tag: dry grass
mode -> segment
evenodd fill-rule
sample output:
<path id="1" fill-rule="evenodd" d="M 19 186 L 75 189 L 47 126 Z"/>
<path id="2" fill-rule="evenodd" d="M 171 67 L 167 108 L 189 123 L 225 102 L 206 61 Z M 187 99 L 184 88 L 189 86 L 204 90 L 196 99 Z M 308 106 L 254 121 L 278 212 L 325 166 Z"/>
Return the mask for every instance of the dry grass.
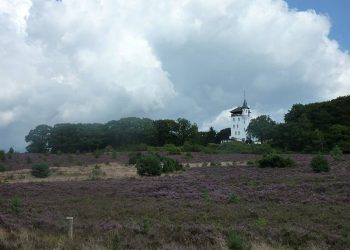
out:
<path id="1" fill-rule="evenodd" d="M 37 178 L 32 176 L 30 170 L 26 169 L 14 171 L 9 171 L 0 173 L 0 183 L 4 182 L 9 183 L 17 183 L 40 182 L 45 182 L 68 181 L 77 181 L 88 180 L 92 178 L 92 172 L 96 165 L 82 166 L 60 167 L 50 167 L 51 175 L 46 178 Z M 111 163 L 109 164 L 98 164 L 102 174 L 97 177 L 100 179 L 113 179 L 129 177 L 137 177 L 136 169 L 132 166 L 124 165 L 117 163 Z"/>

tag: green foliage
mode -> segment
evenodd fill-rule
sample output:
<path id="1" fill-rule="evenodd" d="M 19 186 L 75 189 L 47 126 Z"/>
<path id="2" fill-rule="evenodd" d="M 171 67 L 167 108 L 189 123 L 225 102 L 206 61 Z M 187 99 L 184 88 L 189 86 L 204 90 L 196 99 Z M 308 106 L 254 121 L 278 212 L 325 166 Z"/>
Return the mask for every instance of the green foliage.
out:
<path id="1" fill-rule="evenodd" d="M 96 149 L 93 153 L 93 154 L 95 158 L 99 158 L 102 154 L 102 151 L 98 149 Z"/>
<path id="2" fill-rule="evenodd" d="M 163 157 L 162 160 L 162 172 L 164 173 L 168 173 L 181 170 L 183 169 L 183 166 L 177 161 L 173 159 L 165 157 Z"/>
<path id="3" fill-rule="evenodd" d="M 275 126 L 276 126 L 276 122 L 272 120 L 269 116 L 265 115 L 261 115 L 256 118 L 251 120 L 248 126 L 247 131 L 249 136 L 253 138 L 257 138 L 261 143 L 267 142 L 265 141 L 272 139 Z"/>
<path id="4" fill-rule="evenodd" d="M 50 171 L 49 166 L 45 163 L 37 163 L 32 166 L 31 175 L 38 178 L 44 178 L 49 176 L 50 175 Z"/>
<path id="5" fill-rule="evenodd" d="M 47 125 L 40 125 L 35 128 L 36 129 L 30 130 L 30 131 L 26 137 L 25 135 L 25 141 L 30 144 L 26 147 L 26 148 L 28 152 L 35 153 L 44 153 L 49 151 L 49 139 L 51 136 L 52 127 L 51 127 Z"/>
<path id="6" fill-rule="evenodd" d="M 163 146 L 164 150 L 169 154 L 174 155 L 181 154 L 181 150 L 178 146 L 177 148 L 174 144 L 167 144 Z"/>
<path id="7" fill-rule="evenodd" d="M 330 155 L 332 156 L 334 160 L 339 161 L 343 160 L 343 153 L 339 146 L 337 144 L 336 147 L 335 145 L 331 151 L 330 150 Z"/>
<path id="8" fill-rule="evenodd" d="M 193 156 L 191 152 L 186 152 L 185 155 L 186 158 L 193 158 Z"/>
<path id="9" fill-rule="evenodd" d="M 228 142 L 220 144 L 218 146 L 216 150 L 221 153 L 233 153 L 252 154 L 266 154 L 272 152 L 272 147 L 268 144 L 248 144 L 243 142 L 235 141 L 231 141 L 233 142 Z"/>
<path id="10" fill-rule="evenodd" d="M 258 218 L 256 222 L 257 225 L 261 227 L 263 227 L 267 225 L 268 224 L 268 220 L 265 218 Z"/>
<path id="11" fill-rule="evenodd" d="M 13 154 L 14 152 L 13 146 L 12 148 L 11 146 L 8 152 L 8 154 Z"/>
<path id="12" fill-rule="evenodd" d="M 136 163 L 137 173 L 142 176 L 157 176 L 161 175 L 162 171 L 162 168 L 160 159 L 156 156 L 152 154 L 148 154 L 141 156 Z"/>
<path id="13" fill-rule="evenodd" d="M 128 162 L 131 166 L 132 165 L 136 164 L 139 159 L 141 158 L 142 154 L 139 152 L 136 153 L 134 152 L 130 153 L 128 156 L 129 158 Z"/>
<path id="14" fill-rule="evenodd" d="M 19 213 L 22 206 L 22 199 L 17 195 L 15 196 L 11 199 L 11 205 L 10 203 L 12 211 L 16 212 L 14 213 Z"/>
<path id="15" fill-rule="evenodd" d="M 227 241 L 227 245 L 230 250 L 244 250 L 248 249 L 245 245 L 243 241 L 238 233 L 234 231 L 231 231 L 228 236 Z"/>
<path id="16" fill-rule="evenodd" d="M 26 163 L 28 164 L 32 164 L 33 162 L 30 156 L 26 156 Z"/>
<path id="17" fill-rule="evenodd" d="M 146 218 L 143 219 L 141 229 L 141 233 L 146 234 L 148 234 L 151 226 L 151 221 L 150 219 L 146 217 Z"/>
<path id="18" fill-rule="evenodd" d="M 100 177 L 104 174 L 99 165 L 95 165 L 91 172 L 90 177 L 91 180 L 96 180 L 100 179 Z"/>
<path id="19" fill-rule="evenodd" d="M 216 167 L 221 166 L 221 162 L 215 161 L 211 161 L 210 164 L 211 167 Z"/>
<path id="20" fill-rule="evenodd" d="M 186 141 L 182 147 L 182 151 L 185 152 L 200 152 L 202 150 L 203 146 L 201 146 L 201 145 L 190 142 Z"/>
<path id="21" fill-rule="evenodd" d="M 231 135 L 231 128 L 226 128 L 224 129 L 223 129 L 216 134 L 216 143 L 218 143 L 218 144 L 222 142 L 223 141 L 229 140 Z"/>
<path id="22" fill-rule="evenodd" d="M 239 203 L 240 199 L 239 196 L 235 195 L 237 194 L 232 193 L 229 197 L 229 203 L 231 204 L 235 204 Z"/>
<path id="23" fill-rule="evenodd" d="M 122 241 L 121 236 L 117 233 L 116 233 L 112 236 L 111 243 L 111 249 L 114 250 L 120 250 L 122 249 L 121 245 Z"/>
<path id="24" fill-rule="evenodd" d="M 320 154 L 315 156 L 314 156 L 310 163 L 310 165 L 313 171 L 317 173 L 322 172 L 329 172 L 330 170 L 330 166 L 326 157 Z"/>
<path id="25" fill-rule="evenodd" d="M 6 167 L 0 164 L 0 172 L 2 172 L 6 171 Z"/>
<path id="26" fill-rule="evenodd" d="M 291 159 L 288 157 L 284 157 L 275 153 L 272 153 L 264 155 L 263 156 L 258 162 L 259 167 L 263 168 L 270 167 L 274 168 L 275 167 L 279 168 L 290 167 L 296 164 L 295 163 L 292 159 Z"/>
<path id="27" fill-rule="evenodd" d="M 2 150 L 0 150 L 0 160 L 3 161 L 5 160 L 5 152 Z"/>

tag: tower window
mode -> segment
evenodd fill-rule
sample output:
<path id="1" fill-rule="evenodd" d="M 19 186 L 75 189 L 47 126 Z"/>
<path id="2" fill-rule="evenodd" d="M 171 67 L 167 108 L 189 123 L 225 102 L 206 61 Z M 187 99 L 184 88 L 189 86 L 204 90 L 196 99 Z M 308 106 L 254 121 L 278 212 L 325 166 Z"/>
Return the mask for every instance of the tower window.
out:
<path id="1" fill-rule="evenodd" d="M 235 118 L 233 118 L 233 121 L 235 121 Z"/>
<path id="2" fill-rule="evenodd" d="M 238 121 L 240 121 L 240 118 L 238 118 Z"/>
<path id="3" fill-rule="evenodd" d="M 238 129 L 238 124 L 236 126 Z"/>
<path id="4" fill-rule="evenodd" d="M 240 135 L 240 131 L 238 131 L 238 135 Z"/>

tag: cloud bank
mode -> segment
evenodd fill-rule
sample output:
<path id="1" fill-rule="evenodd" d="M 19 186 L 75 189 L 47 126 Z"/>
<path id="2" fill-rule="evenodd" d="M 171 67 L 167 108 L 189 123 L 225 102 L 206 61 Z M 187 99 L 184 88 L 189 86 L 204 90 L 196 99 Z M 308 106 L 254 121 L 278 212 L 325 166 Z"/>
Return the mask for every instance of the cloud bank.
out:
<path id="1" fill-rule="evenodd" d="M 104 0 L 75 1 L 71 0 L 54 1 L 30 0 L 5 0 L 0 3 L 0 148 L 12 146 L 23 149 L 25 136 L 29 130 L 39 124 L 52 124 L 60 122 L 102 122 L 127 116 L 141 116 L 153 118 L 170 118 L 185 117 L 196 122 L 203 128 L 213 125 L 217 129 L 229 126 L 229 119 L 225 118 L 225 110 L 241 104 L 244 89 L 247 94 L 248 104 L 258 113 L 266 113 L 279 120 L 292 104 L 330 99 L 350 92 L 350 59 L 348 53 L 340 50 L 337 42 L 329 37 L 331 25 L 329 19 L 312 11 L 291 10 L 283 0 L 207 0 L 148 1 Z"/>

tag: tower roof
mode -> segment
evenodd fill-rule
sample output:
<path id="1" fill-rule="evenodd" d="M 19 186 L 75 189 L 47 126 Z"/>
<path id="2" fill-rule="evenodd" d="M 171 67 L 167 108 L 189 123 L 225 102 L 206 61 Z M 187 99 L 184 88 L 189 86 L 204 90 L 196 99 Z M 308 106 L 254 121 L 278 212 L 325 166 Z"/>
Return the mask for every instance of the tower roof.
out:
<path id="1" fill-rule="evenodd" d="M 242 108 L 250 109 L 248 108 L 250 107 L 248 107 L 246 99 L 244 97 L 244 100 Z"/>

